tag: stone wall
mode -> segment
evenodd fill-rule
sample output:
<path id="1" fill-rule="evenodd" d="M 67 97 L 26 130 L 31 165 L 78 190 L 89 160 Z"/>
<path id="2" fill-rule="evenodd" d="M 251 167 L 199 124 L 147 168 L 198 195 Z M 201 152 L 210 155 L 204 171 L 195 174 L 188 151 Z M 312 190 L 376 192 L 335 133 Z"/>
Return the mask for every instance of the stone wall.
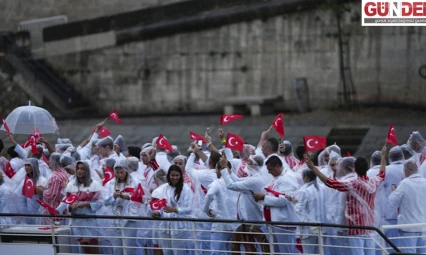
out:
<path id="1" fill-rule="evenodd" d="M 119 0 L 2 0 L 0 3 L 0 30 L 13 31 L 17 29 L 19 22 L 29 20 L 49 17 L 61 15 L 67 15 L 70 22 L 75 21 L 94 18 L 103 16 L 132 11 L 140 9 L 169 4 L 184 1 L 182 0 L 125 0 L 127 1 Z"/>
<path id="2" fill-rule="evenodd" d="M 195 33 L 188 33 L 146 41 L 142 41 L 104 49 L 50 58 L 47 60 L 77 88 L 84 95 L 92 99 L 98 112 L 105 112 L 116 107 L 124 114 L 134 115 L 157 112 L 196 111 L 213 111 L 220 110 L 222 106 L 215 101 L 225 98 L 258 95 L 284 95 L 286 109 L 294 109 L 296 100 L 292 79 L 296 77 L 307 77 L 309 85 L 309 94 L 313 108 L 335 106 L 341 85 L 339 81 L 337 39 L 332 35 L 336 33 L 336 22 L 330 11 L 317 10 L 244 23 L 240 23 Z M 425 43 L 424 28 L 420 27 L 360 27 L 360 4 L 352 4 L 350 13 L 344 15 L 343 28 L 349 37 L 350 57 L 353 80 L 361 103 L 372 104 L 412 104 L 426 106 L 426 101 L 422 100 L 426 91 L 425 81 L 418 74 L 419 67 L 425 63 Z"/>

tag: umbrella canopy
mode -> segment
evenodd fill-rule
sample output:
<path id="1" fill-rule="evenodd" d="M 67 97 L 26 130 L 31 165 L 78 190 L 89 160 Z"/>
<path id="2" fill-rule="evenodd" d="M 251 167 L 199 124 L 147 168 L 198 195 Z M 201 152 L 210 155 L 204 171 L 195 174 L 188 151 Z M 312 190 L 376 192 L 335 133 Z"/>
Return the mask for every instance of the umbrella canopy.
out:
<path id="1" fill-rule="evenodd" d="M 54 118 L 52 116 L 48 111 L 42 108 L 34 106 L 22 106 L 17 108 L 16 108 L 9 114 L 5 120 L 12 134 L 30 134 L 37 129 L 42 134 L 48 134 L 50 133 L 59 135 L 59 129 Z M 3 124 L 0 130 L 6 131 Z"/>

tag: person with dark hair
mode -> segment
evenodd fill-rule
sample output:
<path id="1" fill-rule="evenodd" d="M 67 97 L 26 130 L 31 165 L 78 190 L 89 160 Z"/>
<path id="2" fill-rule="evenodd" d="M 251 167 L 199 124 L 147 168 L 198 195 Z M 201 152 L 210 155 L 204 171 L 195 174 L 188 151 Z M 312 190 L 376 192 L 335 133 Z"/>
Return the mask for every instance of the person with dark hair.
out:
<path id="1" fill-rule="evenodd" d="M 355 172 L 359 175 L 357 179 L 346 181 L 341 181 L 330 178 L 323 174 L 319 170 L 308 157 L 304 159 L 309 168 L 314 171 L 320 180 L 325 183 L 326 186 L 346 193 L 346 204 L 345 213 L 348 226 L 374 226 L 374 199 L 379 186 L 384 179 L 386 174 L 386 155 L 387 149 L 385 144 L 381 151 L 381 161 L 380 172 L 377 176 L 370 178 L 366 175 L 369 166 L 367 160 L 361 157 L 357 158 L 355 161 Z M 359 229 L 348 229 L 348 235 L 354 238 L 349 238 L 349 246 L 358 248 L 351 248 L 350 253 L 355 255 L 362 254 L 375 254 L 374 250 L 369 250 L 375 247 L 374 236 L 373 232 L 371 230 Z M 358 247 L 362 247 L 369 248 L 365 250 Z"/>
<path id="2" fill-rule="evenodd" d="M 7 158 L 9 161 L 9 163 L 13 170 L 17 173 L 20 169 L 24 167 L 24 160 L 20 158 L 18 153 L 15 150 L 15 146 L 12 146 L 7 149 Z"/>
<path id="3" fill-rule="evenodd" d="M 300 187 L 297 180 L 294 176 L 286 174 L 281 159 L 277 156 L 271 155 L 265 164 L 269 172 L 274 177 L 265 187 L 265 189 L 260 192 L 253 193 L 253 198 L 257 201 L 263 201 L 264 209 L 263 215 L 266 221 L 294 222 L 298 222 L 299 218 L 296 214 L 293 207 L 289 202 L 286 197 L 282 196 L 277 197 L 274 193 L 274 191 L 283 194 L 287 194 L 295 192 Z M 274 234 L 274 243 L 285 243 L 290 245 L 281 244 L 279 245 L 275 245 L 274 252 L 285 253 L 298 253 L 295 247 L 296 241 L 296 228 L 294 228 L 283 226 L 272 226 L 272 230 Z"/>
<path id="4" fill-rule="evenodd" d="M 141 150 L 142 149 L 136 146 L 128 146 L 127 151 L 127 153 L 126 157 L 133 157 L 131 156 L 138 158 L 139 158 Z"/>
<path id="5" fill-rule="evenodd" d="M 272 156 L 277 156 L 282 162 L 282 164 L 284 172 L 289 174 L 290 175 L 294 175 L 294 177 L 298 178 L 298 180 L 299 184 L 303 183 L 301 176 L 299 176 L 295 173 L 291 171 L 291 169 L 284 159 L 285 158 L 278 156 L 279 143 L 277 139 L 272 137 L 269 137 L 269 130 L 265 130 L 267 131 L 262 132 L 258 145 L 255 151 L 255 154 L 263 157 L 265 162 Z M 268 182 L 273 178 L 270 174 L 265 164 L 261 170 L 261 174 L 266 178 Z"/>
<path id="6" fill-rule="evenodd" d="M 176 165 L 171 165 L 168 170 L 167 175 L 167 179 L 168 183 L 159 187 L 159 193 L 157 193 L 160 197 L 157 199 L 166 199 L 167 205 L 163 208 L 159 210 L 153 210 L 151 215 L 155 218 L 161 217 L 162 218 L 190 218 L 193 208 L 192 202 L 193 200 L 193 192 L 188 186 L 184 184 L 182 171 L 180 167 Z M 192 242 L 177 239 L 192 239 L 193 235 L 192 230 L 188 232 L 187 230 L 192 228 L 188 222 L 180 221 L 161 221 L 159 228 L 164 229 L 160 234 L 159 246 L 163 249 L 163 255 L 183 255 L 187 252 L 183 249 L 193 248 Z"/>
<path id="7" fill-rule="evenodd" d="M 65 191 L 66 196 L 73 195 L 79 196 L 78 201 L 69 205 L 62 202 L 56 209 L 60 214 L 66 209 L 72 215 L 96 215 L 96 212 L 102 207 L 103 203 L 102 196 L 104 189 L 98 181 L 92 180 L 89 166 L 87 162 L 79 161 L 76 164 L 75 180 L 69 182 L 64 191 Z M 100 234 L 96 228 L 97 224 L 96 219 L 91 219 L 73 218 L 71 222 L 71 231 L 72 235 L 76 236 L 76 242 L 80 243 L 83 251 L 87 254 L 98 254 L 100 253 L 98 245 L 99 239 L 93 236 L 99 236 Z"/>
<path id="8" fill-rule="evenodd" d="M 262 221 L 263 217 L 262 212 L 252 195 L 253 192 L 261 192 L 264 186 L 268 183 L 266 179 L 261 176 L 260 171 L 264 164 L 263 157 L 259 155 L 251 155 L 248 160 L 249 160 L 247 168 L 248 177 L 242 178 L 238 178 L 228 167 L 228 161 L 225 156 L 222 156 L 219 161 L 221 168 L 221 175 L 228 189 L 239 192 L 239 198 L 237 202 L 237 211 L 238 219 L 245 220 Z M 260 243 L 261 247 L 264 252 L 269 252 L 269 246 L 264 244 L 268 242 L 259 226 L 247 226 L 246 224 L 242 224 L 237 228 L 236 232 L 252 232 L 257 233 L 252 235 L 248 234 L 234 233 L 232 240 L 231 251 L 236 251 L 240 252 L 240 242 L 249 240 L 254 242 L 254 238 Z M 246 251 L 255 251 L 255 248 L 253 244 L 244 244 Z"/>

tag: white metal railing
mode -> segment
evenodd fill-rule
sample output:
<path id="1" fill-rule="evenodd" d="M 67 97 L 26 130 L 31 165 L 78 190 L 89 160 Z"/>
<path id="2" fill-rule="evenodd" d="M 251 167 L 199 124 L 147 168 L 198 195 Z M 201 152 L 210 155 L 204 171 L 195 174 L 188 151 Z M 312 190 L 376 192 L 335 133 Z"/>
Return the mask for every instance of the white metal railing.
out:
<path id="1" fill-rule="evenodd" d="M 27 218 L 51 218 L 50 216 L 7 214 L 0 214 L 0 222 L 7 222 L 3 219 L 10 219 L 11 224 L 0 224 L 0 231 L 1 245 L 19 244 L 29 246 L 36 253 L 37 245 L 48 244 L 52 247 L 52 254 L 66 254 L 87 252 L 88 250 L 102 254 L 152 254 L 156 251 L 161 250 L 163 255 L 174 254 L 188 254 L 192 255 L 211 254 L 269 254 L 294 254 L 298 252 L 295 240 L 300 234 L 294 227 L 316 227 L 315 233 L 303 234 L 299 247 L 305 248 L 305 254 L 348 254 L 350 249 L 359 249 L 379 251 L 383 254 L 389 254 L 399 250 L 385 237 L 381 231 L 373 227 L 351 227 L 339 225 L 312 223 L 256 222 L 230 221 L 211 221 L 192 219 L 176 219 L 127 217 L 87 216 L 62 216 L 61 225 L 55 225 L 54 220 L 48 219 L 51 225 L 25 225 L 16 223 Z M 200 224 L 209 223 L 234 223 L 245 226 L 231 231 L 223 230 L 212 230 L 208 227 L 200 228 Z M 362 236 L 351 236 L 347 235 L 348 228 L 366 229 L 372 233 Z M 87 238 L 93 239 L 91 243 L 77 243 L 75 238 L 81 238 L 86 230 Z M 173 228 L 173 222 L 186 223 L 185 228 Z M 211 236 L 223 234 L 223 238 L 212 239 Z M 389 229 L 396 226 L 383 226 L 383 229 Z M 312 248 L 312 253 L 306 252 Z M 221 245 L 221 249 L 217 244 Z"/>

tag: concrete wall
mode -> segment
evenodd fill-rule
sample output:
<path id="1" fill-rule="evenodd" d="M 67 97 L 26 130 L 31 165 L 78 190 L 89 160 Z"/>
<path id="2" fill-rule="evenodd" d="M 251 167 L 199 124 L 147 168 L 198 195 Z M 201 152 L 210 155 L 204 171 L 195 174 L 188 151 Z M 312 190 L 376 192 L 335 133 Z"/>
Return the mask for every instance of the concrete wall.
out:
<path id="1" fill-rule="evenodd" d="M 295 108 L 296 97 L 291 80 L 296 77 L 307 77 L 309 85 L 311 101 L 313 108 L 335 106 L 338 92 L 341 87 L 339 79 L 337 41 L 333 35 L 336 31 L 335 20 L 329 11 L 316 10 L 311 12 L 307 12 L 245 23 L 241 23 L 201 32 L 183 34 L 147 41 L 142 41 L 105 49 L 49 58 L 48 61 L 80 91 L 95 102 L 96 109 L 102 113 L 117 107 L 124 114 L 135 115 L 148 112 L 174 112 L 178 110 L 207 111 L 221 109 L 222 105 L 218 105 L 215 100 L 230 97 L 258 95 L 284 95 L 287 110 Z M 349 36 L 352 75 L 361 103 L 375 104 L 380 103 L 401 104 L 408 103 L 426 106 L 426 101 L 422 100 L 426 92 L 425 81 L 418 76 L 418 69 L 424 62 L 426 39 L 423 27 L 409 27 L 369 28 L 361 27 L 359 22 L 360 4 L 352 4 L 351 11 L 344 18 L 344 30 Z"/>
<path id="2" fill-rule="evenodd" d="M 70 22 L 80 20 L 93 18 L 141 9 L 184 1 L 182 0 L 125 0 L 127 1 L 119 0 L 2 0 L 0 3 L 0 31 L 2 30 L 15 31 L 20 21 L 36 19 L 60 15 L 67 15 Z"/>

